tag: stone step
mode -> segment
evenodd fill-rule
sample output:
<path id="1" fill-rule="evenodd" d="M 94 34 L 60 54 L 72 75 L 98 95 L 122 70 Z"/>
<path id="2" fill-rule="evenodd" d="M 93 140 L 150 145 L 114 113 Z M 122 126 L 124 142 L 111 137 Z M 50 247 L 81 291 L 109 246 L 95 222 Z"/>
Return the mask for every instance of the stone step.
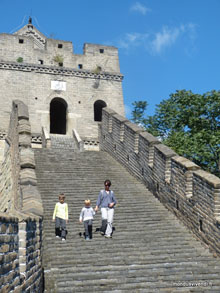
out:
<path id="1" fill-rule="evenodd" d="M 220 262 L 183 226 L 175 216 L 168 212 L 166 208 L 135 178 L 105 152 L 90 152 L 76 153 L 63 149 L 49 150 L 39 149 L 35 151 L 37 177 L 44 207 L 43 256 L 43 262 L 46 273 L 45 292 L 96 292 L 213 292 L 220 289 L 219 274 Z M 112 239 L 105 239 L 99 233 L 95 233 L 95 229 L 100 226 L 100 211 L 95 216 L 93 227 L 93 240 L 85 241 L 83 237 L 79 237 L 79 232 L 83 232 L 83 225 L 78 223 L 79 214 L 85 198 L 90 197 L 94 207 L 100 190 L 103 189 L 103 183 L 106 178 L 110 178 L 118 202 L 116 206 L 114 220 L 115 231 Z M 60 191 L 65 193 L 69 209 L 70 220 L 67 226 L 68 232 L 67 241 L 63 242 L 54 236 L 54 225 L 51 221 L 54 207 Z M 190 287 L 180 286 L 184 282 L 189 284 L 201 281 L 200 287 Z M 208 282 L 212 283 L 212 286 L 207 286 Z"/>

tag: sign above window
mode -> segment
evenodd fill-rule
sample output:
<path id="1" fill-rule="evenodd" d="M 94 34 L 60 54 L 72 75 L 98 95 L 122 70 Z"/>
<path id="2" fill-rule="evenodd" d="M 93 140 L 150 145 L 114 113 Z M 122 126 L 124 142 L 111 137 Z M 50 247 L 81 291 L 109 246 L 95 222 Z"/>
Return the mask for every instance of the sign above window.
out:
<path id="1" fill-rule="evenodd" d="M 53 90 L 66 91 L 66 82 L 60 81 L 51 81 L 51 89 Z"/>

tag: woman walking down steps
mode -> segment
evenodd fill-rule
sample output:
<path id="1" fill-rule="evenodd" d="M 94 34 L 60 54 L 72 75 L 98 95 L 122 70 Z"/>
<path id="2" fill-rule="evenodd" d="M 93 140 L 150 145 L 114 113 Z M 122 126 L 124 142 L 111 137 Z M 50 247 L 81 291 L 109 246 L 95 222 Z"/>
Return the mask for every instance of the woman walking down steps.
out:
<path id="1" fill-rule="evenodd" d="M 101 190 L 98 197 L 95 209 L 95 212 L 97 212 L 100 206 L 101 208 L 101 213 L 102 223 L 100 231 L 101 235 L 103 235 L 107 238 L 111 238 L 112 237 L 113 229 L 112 225 L 113 223 L 114 212 L 114 208 L 117 202 L 116 201 L 114 193 L 111 189 L 110 191 L 111 181 L 109 180 L 105 180 L 104 184 L 105 188 L 105 190 Z"/>

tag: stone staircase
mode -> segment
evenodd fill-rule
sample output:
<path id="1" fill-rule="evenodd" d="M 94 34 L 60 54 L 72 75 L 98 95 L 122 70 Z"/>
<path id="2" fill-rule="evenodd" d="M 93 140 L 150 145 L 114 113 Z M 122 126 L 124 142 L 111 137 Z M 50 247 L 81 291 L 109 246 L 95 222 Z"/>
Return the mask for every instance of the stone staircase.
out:
<path id="1" fill-rule="evenodd" d="M 45 279 L 45 292 L 61 293 L 68 292 L 142 292 L 220 292 L 220 260 L 216 258 L 179 222 L 177 218 L 173 215 L 135 178 L 130 175 L 124 168 L 105 152 L 87 152 L 75 153 L 69 150 L 61 149 L 35 149 L 35 155 L 37 176 L 44 207 L 43 263 Z M 93 226 L 93 240 L 85 241 L 83 237 L 79 237 L 79 232 L 83 232 L 83 226 L 78 220 L 80 212 L 86 198 L 90 198 L 94 208 L 99 191 L 103 186 L 104 179 L 110 179 L 118 202 L 115 211 L 114 223 L 115 229 L 112 239 L 106 239 L 94 230 L 100 226 L 100 211 L 96 214 Z M 69 218 L 67 241 L 63 242 L 54 236 L 54 223 L 52 223 L 52 213 L 60 192 L 64 192 L 69 208 Z"/>
<path id="2" fill-rule="evenodd" d="M 51 147 L 54 149 L 72 149 L 72 150 L 76 148 L 73 138 L 70 136 L 58 134 L 50 134 L 51 143 Z"/>

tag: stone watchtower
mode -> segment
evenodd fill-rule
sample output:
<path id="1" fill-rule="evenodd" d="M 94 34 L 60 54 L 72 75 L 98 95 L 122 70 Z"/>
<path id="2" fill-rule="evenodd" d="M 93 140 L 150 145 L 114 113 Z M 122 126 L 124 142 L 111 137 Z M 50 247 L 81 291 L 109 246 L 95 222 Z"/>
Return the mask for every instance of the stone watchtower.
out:
<path id="1" fill-rule="evenodd" d="M 124 107 L 122 89 L 122 82 L 123 76 L 120 72 L 117 47 L 107 46 L 84 43 L 83 54 L 74 54 L 72 42 L 52 39 L 47 37 L 35 28 L 30 17 L 28 24 L 13 34 L 1 33 L 0 38 L 0 112 L 1 122 L 0 129 L 2 138 L 8 128 L 11 109 L 13 100 L 17 99 L 22 101 L 28 106 L 29 111 L 32 134 L 37 135 L 41 133 L 42 127 L 49 133 L 72 135 L 74 128 L 82 138 L 93 140 L 98 138 L 98 123 L 102 118 L 102 108 L 107 106 L 117 111 L 119 114 L 124 115 Z"/>

